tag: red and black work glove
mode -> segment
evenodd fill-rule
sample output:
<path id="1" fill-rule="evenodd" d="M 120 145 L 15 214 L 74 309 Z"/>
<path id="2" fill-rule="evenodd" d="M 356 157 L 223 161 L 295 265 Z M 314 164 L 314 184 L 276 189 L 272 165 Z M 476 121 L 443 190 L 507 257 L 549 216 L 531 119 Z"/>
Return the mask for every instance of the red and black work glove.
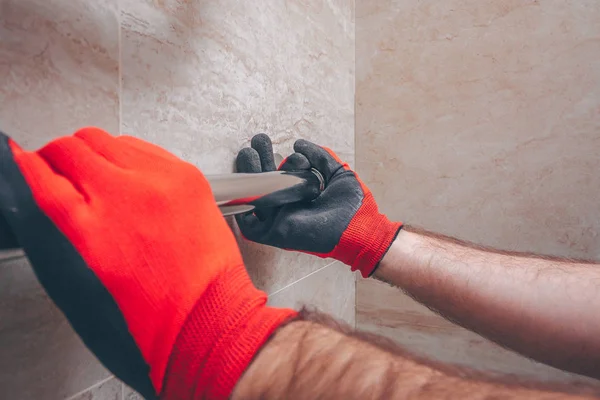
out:
<path id="1" fill-rule="evenodd" d="M 294 153 L 282 162 L 280 169 L 288 171 L 315 169 L 321 173 L 325 180 L 326 187 L 319 197 L 310 202 L 295 203 L 272 209 L 262 209 L 255 212 L 236 217 L 240 230 L 245 238 L 260 243 L 290 250 L 295 250 L 312 254 L 325 258 L 330 257 L 343 262 L 351 267 L 353 271 L 359 270 L 364 277 L 370 276 L 386 253 L 402 227 L 401 222 L 390 222 L 386 216 L 380 213 L 371 192 L 350 168 L 335 155 L 331 150 L 301 139 L 294 143 Z M 252 173 L 276 171 L 271 141 L 266 134 L 258 134 L 251 140 L 251 148 L 243 148 L 237 156 L 236 165 L 238 172 Z"/>
<path id="2" fill-rule="evenodd" d="M 40 282 L 86 344 L 109 370 L 148 399 L 194 399 L 199 398 L 226 399 L 256 352 L 281 323 L 295 315 L 295 311 L 266 307 L 266 294 L 254 288 L 247 274 L 234 237 L 216 205 L 207 181 L 198 169 L 160 148 L 132 137 L 113 137 L 97 128 L 85 128 L 71 136 L 58 139 L 36 152 L 25 152 L 4 134 L 0 134 L 0 211 L 19 245 L 23 247 Z"/>

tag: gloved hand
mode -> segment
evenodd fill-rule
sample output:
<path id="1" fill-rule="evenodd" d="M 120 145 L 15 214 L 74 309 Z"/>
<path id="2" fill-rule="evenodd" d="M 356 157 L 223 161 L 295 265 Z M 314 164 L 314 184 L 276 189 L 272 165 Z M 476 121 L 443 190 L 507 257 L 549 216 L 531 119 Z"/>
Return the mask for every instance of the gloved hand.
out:
<path id="1" fill-rule="evenodd" d="M 235 239 L 216 205 L 207 181 L 199 170 L 162 149 L 132 137 L 122 136 L 116 138 L 96 128 L 85 128 L 71 136 L 58 139 L 36 152 L 26 152 L 0 132 L 0 211 L 27 255 L 40 282 L 85 343 L 108 369 L 146 398 L 181 399 L 203 398 L 226 399 L 257 351 L 280 324 L 296 314 L 293 310 L 266 307 L 266 294 L 254 288 L 246 272 Z"/>
<path id="2" fill-rule="evenodd" d="M 245 238 L 266 245 L 313 254 L 324 258 L 331 257 L 351 266 L 352 270 L 359 270 L 365 278 L 371 275 L 391 245 L 403 225 L 399 222 L 390 222 L 386 216 L 380 213 L 371 192 L 350 168 L 335 155 L 331 150 L 301 139 L 294 144 L 294 153 L 282 162 L 280 169 L 285 171 L 316 169 L 324 176 L 326 187 L 319 197 L 310 202 L 289 204 L 275 209 L 261 210 L 236 217 L 240 230 Z M 270 138 L 264 134 L 258 134 L 251 140 L 251 148 L 243 148 L 237 156 L 236 165 L 238 172 L 253 173 L 272 171 L 276 170 Z"/>

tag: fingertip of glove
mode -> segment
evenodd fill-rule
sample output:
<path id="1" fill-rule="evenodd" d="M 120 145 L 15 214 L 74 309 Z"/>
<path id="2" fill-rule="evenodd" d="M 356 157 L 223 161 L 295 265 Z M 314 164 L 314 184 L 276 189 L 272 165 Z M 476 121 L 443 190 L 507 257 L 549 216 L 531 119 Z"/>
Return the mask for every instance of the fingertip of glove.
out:
<path id="1" fill-rule="evenodd" d="M 304 139 L 299 139 L 297 140 L 296 140 L 293 147 L 295 152 L 303 152 L 301 151 L 305 149 L 312 143 Z"/>
<path id="2" fill-rule="evenodd" d="M 251 147 L 257 151 L 261 160 L 262 172 L 272 171 L 276 170 L 274 159 L 273 148 L 271 140 L 269 136 L 263 133 L 261 133 L 254 136 L 251 141 Z"/>
<path id="3" fill-rule="evenodd" d="M 306 156 L 309 161 L 313 162 L 316 157 L 322 157 L 328 155 L 327 149 L 323 147 L 312 142 L 304 139 L 298 139 L 294 144 L 294 151 L 302 154 Z"/>
<path id="4" fill-rule="evenodd" d="M 257 151 L 253 148 L 243 148 L 238 154 L 236 158 L 236 171 L 243 173 L 254 173 L 262 171 L 260 157 Z"/>
<path id="5" fill-rule="evenodd" d="M 284 160 L 279 168 L 280 170 L 287 171 L 309 170 L 312 167 L 309 161 L 303 154 L 299 153 L 294 153 L 288 157 Z"/>
<path id="6" fill-rule="evenodd" d="M 270 138 L 267 134 L 263 133 L 259 133 L 254 136 L 251 140 L 251 147 L 257 150 L 261 149 L 270 150 L 272 153 L 272 143 Z"/>

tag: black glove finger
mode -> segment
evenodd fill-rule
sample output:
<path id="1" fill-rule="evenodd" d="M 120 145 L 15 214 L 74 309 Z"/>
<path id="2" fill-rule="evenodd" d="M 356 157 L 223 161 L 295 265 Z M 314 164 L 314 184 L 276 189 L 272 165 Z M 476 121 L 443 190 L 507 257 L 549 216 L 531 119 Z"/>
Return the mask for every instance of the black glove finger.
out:
<path id="1" fill-rule="evenodd" d="M 272 143 L 268 135 L 261 133 L 254 136 L 251 141 L 251 147 L 258 154 L 262 172 L 267 172 L 276 171 Z M 254 214 L 258 220 L 254 223 L 265 222 L 272 218 L 276 210 L 277 209 L 262 209 L 260 210 L 255 210 Z"/>
<path id="2" fill-rule="evenodd" d="M 287 171 L 293 171 L 310 170 L 312 166 L 308 159 L 304 155 L 300 153 L 294 153 L 288 157 L 284 160 L 278 170 Z"/>
<path id="3" fill-rule="evenodd" d="M 308 160 L 303 154 L 299 153 L 294 153 L 290 155 L 290 156 L 283 160 L 279 168 L 280 171 L 303 171 L 310 170 L 312 167 Z M 286 206 L 277 210 L 285 213 Z M 276 213 L 272 214 L 273 219 L 277 217 Z"/>
<path id="4" fill-rule="evenodd" d="M 245 214 L 235 215 L 235 218 L 242 234 L 246 239 L 257 242 L 261 243 L 260 239 L 269 228 L 272 223 L 268 222 L 262 221 L 260 217 L 255 213 L 249 213 Z M 264 210 L 265 214 L 274 211 L 270 210 Z"/>
<path id="5" fill-rule="evenodd" d="M 261 133 L 254 136 L 251 141 L 251 147 L 256 150 L 259 156 L 262 168 L 262 172 L 268 172 L 277 170 L 275 163 L 274 158 L 272 143 L 268 135 Z"/>
<path id="6" fill-rule="evenodd" d="M 255 149 L 251 148 L 243 148 L 238 154 L 236 160 L 236 171 L 240 173 L 258 173 L 263 172 L 261 165 L 260 157 L 258 153 Z"/>
<path id="7" fill-rule="evenodd" d="M 258 173 L 263 172 L 261 164 L 261 159 L 258 152 L 253 148 L 243 148 L 238 154 L 236 160 L 236 168 L 237 172 L 242 173 Z M 271 209 L 264 209 L 262 210 L 255 210 L 254 213 L 259 220 L 260 221 L 265 221 L 271 217 L 274 211 Z"/>
<path id="8" fill-rule="evenodd" d="M 310 163 L 312 167 L 318 170 L 322 174 L 327 184 L 330 181 L 332 177 L 343 165 L 335 159 L 326 149 L 304 139 L 298 139 L 294 145 L 294 150 L 298 153 L 303 154 Z"/>

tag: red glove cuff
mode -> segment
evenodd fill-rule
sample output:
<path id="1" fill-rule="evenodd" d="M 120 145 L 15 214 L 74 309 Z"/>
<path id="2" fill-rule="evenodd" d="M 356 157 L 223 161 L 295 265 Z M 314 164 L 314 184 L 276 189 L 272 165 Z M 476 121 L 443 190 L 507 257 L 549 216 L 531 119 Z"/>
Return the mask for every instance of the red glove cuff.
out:
<path id="1" fill-rule="evenodd" d="M 364 278 L 370 276 L 386 253 L 403 225 L 401 222 L 392 222 L 384 215 L 379 213 L 377 205 L 371 193 L 367 192 L 361 206 L 344 232 L 333 253 L 333 257 L 351 266 L 352 271 L 359 270 Z"/>
<path id="2" fill-rule="evenodd" d="M 237 382 L 257 352 L 279 325 L 298 314 L 290 309 L 279 309 L 266 306 L 267 295 L 253 286 L 243 266 L 224 271 L 206 291 L 196 304 L 178 336 L 170 356 L 161 397 L 168 400 L 215 399 L 228 399 Z"/>

